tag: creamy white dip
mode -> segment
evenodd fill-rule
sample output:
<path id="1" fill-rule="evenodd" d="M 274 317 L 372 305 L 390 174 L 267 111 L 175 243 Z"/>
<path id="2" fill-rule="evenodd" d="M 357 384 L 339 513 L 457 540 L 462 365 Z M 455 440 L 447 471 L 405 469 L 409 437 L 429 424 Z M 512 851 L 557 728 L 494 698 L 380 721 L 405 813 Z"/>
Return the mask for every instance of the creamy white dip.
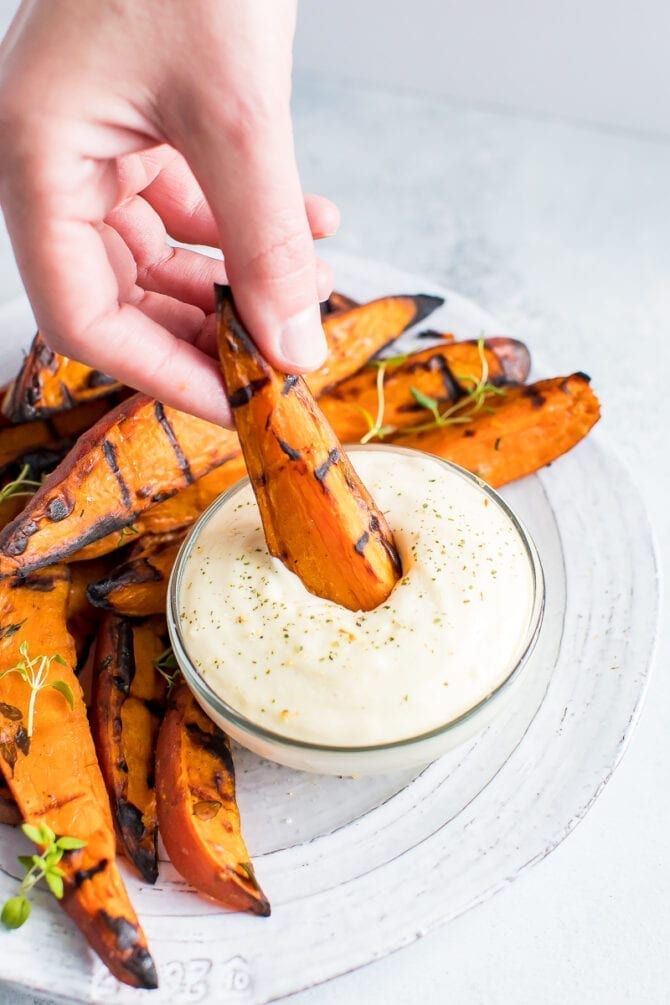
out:
<path id="1" fill-rule="evenodd" d="M 337 746 L 363 746 L 416 736 L 450 722 L 482 700 L 509 675 L 526 646 L 533 601 L 534 580 L 531 561 L 519 532 L 505 511 L 480 487 L 427 455 L 375 450 L 351 452 L 352 461 L 393 530 L 404 573 L 385 604 L 369 612 L 353 612 L 308 593 L 297 576 L 268 554 L 251 486 L 241 489 L 205 523 L 186 560 L 178 599 L 184 645 L 198 672 L 224 701 L 252 721 L 291 738 Z"/>

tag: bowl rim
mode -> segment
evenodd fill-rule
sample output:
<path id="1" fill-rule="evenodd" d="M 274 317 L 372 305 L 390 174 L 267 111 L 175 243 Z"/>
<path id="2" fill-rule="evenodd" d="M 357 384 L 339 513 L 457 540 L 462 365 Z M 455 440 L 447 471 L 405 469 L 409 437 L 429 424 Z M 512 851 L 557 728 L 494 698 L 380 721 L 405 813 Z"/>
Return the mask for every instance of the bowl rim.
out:
<path id="1" fill-rule="evenodd" d="M 230 705 L 205 681 L 190 659 L 179 626 L 178 598 L 185 565 L 203 527 L 232 498 L 251 482 L 248 476 L 241 479 L 227 489 L 205 510 L 194 524 L 181 546 L 171 572 L 168 585 L 167 614 L 168 633 L 175 657 L 186 683 L 200 701 L 211 708 L 215 714 L 245 734 L 252 734 L 254 738 L 289 748 L 326 754 L 361 755 L 413 746 L 453 732 L 487 708 L 516 681 L 534 649 L 542 627 L 545 605 L 545 579 L 539 554 L 533 540 L 522 522 L 501 495 L 480 477 L 449 460 L 412 448 L 390 444 L 357 444 L 344 444 L 345 452 L 381 451 L 428 458 L 475 485 L 489 497 L 509 518 L 524 546 L 532 570 L 533 602 L 523 648 L 514 666 L 494 688 L 474 705 L 455 718 L 432 729 L 413 736 L 367 745 L 342 745 L 322 744 L 291 737 L 274 731 L 248 718 Z"/>

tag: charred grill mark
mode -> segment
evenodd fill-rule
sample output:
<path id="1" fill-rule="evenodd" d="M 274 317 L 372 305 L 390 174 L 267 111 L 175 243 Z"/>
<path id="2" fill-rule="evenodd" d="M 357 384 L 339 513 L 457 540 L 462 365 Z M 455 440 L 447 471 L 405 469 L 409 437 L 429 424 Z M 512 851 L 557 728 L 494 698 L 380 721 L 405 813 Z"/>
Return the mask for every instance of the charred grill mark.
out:
<path id="1" fill-rule="evenodd" d="M 70 515 L 74 508 L 74 500 L 68 500 L 61 496 L 55 496 L 48 503 L 46 509 L 47 516 L 54 522 L 58 522 L 64 519 Z"/>
<path id="2" fill-rule="evenodd" d="M 120 827 L 128 836 L 132 842 L 139 842 L 146 836 L 146 829 L 142 817 L 142 812 L 135 804 L 120 797 L 116 799 L 116 809 Z"/>
<path id="3" fill-rule="evenodd" d="M 293 374 L 286 376 L 281 393 L 285 396 L 291 392 L 298 382 L 300 376 Z"/>
<path id="4" fill-rule="evenodd" d="M 339 448 L 333 448 L 330 451 L 326 460 L 314 470 L 314 475 L 319 482 L 323 483 L 332 465 L 336 463 L 341 456 Z"/>
<path id="5" fill-rule="evenodd" d="M 92 370 L 88 376 L 86 382 L 86 386 L 91 389 L 113 385 L 117 383 L 116 379 L 98 370 Z"/>
<path id="6" fill-rule="evenodd" d="M 115 477 L 120 490 L 124 508 L 131 509 L 131 497 L 128 487 L 118 464 L 116 446 L 110 441 L 103 438 L 102 445 L 103 455 Z"/>
<path id="7" fill-rule="evenodd" d="M 366 546 L 368 542 L 370 537 L 369 532 L 365 531 L 359 538 L 356 542 L 354 546 L 355 551 L 360 555 L 363 555 Z"/>
<path id="8" fill-rule="evenodd" d="M 23 712 L 15 706 L 0 701 L 0 715 L 11 721 L 20 721 L 23 717 Z"/>
<path id="9" fill-rule="evenodd" d="M 531 385 L 523 388 L 522 393 L 523 397 L 528 398 L 531 402 L 533 408 L 540 409 L 545 404 L 546 400 L 545 396 L 535 387 Z"/>
<path id="10" fill-rule="evenodd" d="M 160 720 L 162 718 L 164 711 L 164 704 L 159 699 L 149 698 L 140 699 L 144 706 L 153 717 Z"/>
<path id="11" fill-rule="evenodd" d="M 22 621 L 17 623 L 11 623 L 4 626 L 0 626 L 0 640 L 9 639 L 19 631 L 25 623 L 27 618 Z"/>
<path id="12" fill-rule="evenodd" d="M 259 475 L 254 477 L 253 483 L 256 488 L 263 488 L 267 483 L 267 478 L 264 473 L 260 473 Z"/>
<path id="13" fill-rule="evenodd" d="M 154 827 L 150 845 L 141 844 L 131 850 L 132 859 L 138 870 L 144 879 L 151 884 L 154 885 L 158 877 L 158 869 L 157 852 L 155 842 L 156 833 L 158 833 Z"/>
<path id="14" fill-rule="evenodd" d="M 411 297 L 415 305 L 415 313 L 413 318 L 409 324 L 415 324 L 425 319 L 431 313 L 444 303 L 444 298 L 438 296 L 423 294 L 418 294 Z"/>
<path id="15" fill-rule="evenodd" d="M 476 435 L 475 430 L 471 429 L 465 429 L 463 433 L 464 438 L 471 438 L 475 436 Z"/>
<path id="16" fill-rule="evenodd" d="M 113 682 L 115 687 L 127 696 L 130 690 L 136 671 L 133 641 L 132 625 L 128 619 L 123 618 L 118 621 L 115 629 L 116 637 L 116 671 L 113 676 Z"/>
<path id="17" fill-rule="evenodd" d="M 134 560 L 131 566 L 125 568 L 122 566 L 109 578 L 97 581 L 89 584 L 86 591 L 89 601 L 95 606 L 113 609 L 113 605 L 107 601 L 109 594 L 120 588 L 130 585 L 137 585 L 150 582 L 160 582 L 165 577 L 145 558 Z"/>
<path id="18" fill-rule="evenodd" d="M 72 878 L 73 883 L 76 889 L 79 889 L 84 883 L 105 870 L 109 863 L 108 858 L 103 858 L 94 865 L 87 869 L 79 869 L 74 872 Z"/>
<path id="19" fill-rule="evenodd" d="M 277 442 L 281 449 L 291 461 L 296 461 L 302 458 L 301 451 L 296 450 L 280 437 L 276 436 Z"/>
<path id="20" fill-rule="evenodd" d="M 122 962 L 123 968 L 136 979 L 139 988 L 154 989 L 159 985 L 155 965 L 147 949 L 141 944 L 138 927 L 122 917 L 114 917 L 101 908 L 97 916 L 113 935 L 115 939 L 117 949 L 122 953 L 130 953 Z"/>
<path id="21" fill-rule="evenodd" d="M 11 537 L 4 549 L 4 553 L 9 557 L 16 557 L 22 555 L 25 551 L 27 547 L 29 538 L 38 531 L 38 524 L 33 520 L 29 520 L 19 526 L 14 536 Z"/>
<path id="22" fill-rule="evenodd" d="M 189 463 L 183 452 L 172 427 L 165 413 L 164 406 L 159 402 L 155 402 L 154 407 L 154 413 L 174 452 L 178 465 L 184 476 L 188 484 L 192 484 L 194 480 Z"/>
<path id="23" fill-rule="evenodd" d="M 30 750 L 31 739 L 23 725 L 20 725 L 16 731 L 14 739 L 16 746 L 23 754 L 27 756 Z"/>
<path id="24" fill-rule="evenodd" d="M 128 766 L 127 762 L 125 758 L 121 758 L 121 759 L 117 761 L 116 766 L 119 771 L 126 774 L 128 773 Z"/>
<path id="25" fill-rule="evenodd" d="M 251 381 L 247 384 L 242 386 L 229 395 L 229 403 L 232 409 L 236 409 L 249 403 L 257 392 L 263 389 L 266 385 L 270 383 L 270 377 L 266 375 Z"/>
<path id="26" fill-rule="evenodd" d="M 68 385 L 61 380 L 59 384 L 62 398 L 65 409 L 63 410 L 70 410 L 76 403 Z"/>
<path id="27" fill-rule="evenodd" d="M 234 778 L 234 768 L 228 742 L 223 732 L 217 729 L 212 733 L 205 731 L 195 722 L 190 722 L 185 725 L 191 742 L 200 747 L 218 759 L 223 765 L 225 770 Z"/>
<path id="28" fill-rule="evenodd" d="M 51 592 L 55 587 L 59 581 L 59 577 L 51 575 L 42 575 L 38 572 L 18 577 L 10 582 L 10 588 L 27 588 L 39 592 Z"/>
<path id="29" fill-rule="evenodd" d="M 17 746 L 14 740 L 0 740 L 0 756 L 5 762 L 9 769 L 11 775 L 13 778 L 15 764 L 17 759 Z"/>
<path id="30" fill-rule="evenodd" d="M 402 572 L 402 564 L 398 553 L 392 541 L 388 539 L 386 535 L 381 533 L 378 517 L 374 516 L 370 519 L 369 528 L 370 532 L 376 536 L 388 554 L 396 571 L 400 575 Z"/>

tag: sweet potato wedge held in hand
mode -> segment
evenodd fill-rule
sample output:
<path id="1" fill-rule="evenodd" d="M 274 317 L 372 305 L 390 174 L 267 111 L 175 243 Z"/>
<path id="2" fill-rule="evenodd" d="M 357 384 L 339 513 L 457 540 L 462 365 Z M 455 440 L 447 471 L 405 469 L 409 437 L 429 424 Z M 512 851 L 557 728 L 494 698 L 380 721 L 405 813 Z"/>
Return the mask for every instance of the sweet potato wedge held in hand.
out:
<path id="1" fill-rule="evenodd" d="M 586 375 L 578 372 L 569 376 L 546 379 L 533 384 L 506 389 L 504 395 L 493 398 L 490 404 L 491 411 L 480 411 L 468 424 L 439 426 L 422 432 L 407 433 L 392 437 L 393 443 L 414 448 L 443 457 L 468 469 L 496 488 L 531 473 L 552 462 L 569 450 L 584 437 L 600 417 L 599 403 Z"/>
<path id="2" fill-rule="evenodd" d="M 18 375 L 5 394 L 1 412 L 12 422 L 24 422 L 47 418 L 56 413 L 69 410 L 76 405 L 103 397 L 121 389 L 122 385 L 112 378 L 86 365 L 79 363 L 51 350 L 38 331 Z"/>
<path id="3" fill-rule="evenodd" d="M 237 316 L 229 287 L 217 286 L 218 339 L 220 357 L 228 394 L 253 490 L 256 495 L 269 552 L 297 574 L 308 591 L 353 610 L 369 610 L 384 602 L 402 572 L 390 527 L 370 496 L 302 378 L 278 373 L 263 358 Z"/>
<path id="4" fill-rule="evenodd" d="M 104 783 L 99 769 L 80 688 L 72 668 L 75 661 L 74 646 L 65 626 L 69 581 L 68 568 L 59 566 L 43 570 L 20 582 L 0 581 L 0 674 L 5 673 L 0 680 L 0 767 L 24 820 L 36 827 L 46 823 L 57 835 L 77 838 L 87 843 L 83 848 L 67 852 L 59 864 L 64 873 L 63 907 L 116 978 L 135 987 L 151 988 L 157 985 L 156 970 L 116 864 L 116 842 Z M 35 702 L 32 735 L 29 710 L 30 686 L 17 672 L 6 673 L 21 659 L 20 644 L 27 641 L 29 658 L 60 656 L 66 663 L 52 662 Z"/>
<path id="5" fill-rule="evenodd" d="M 81 436 L 74 448 L 47 480 L 22 513 L 0 533 L 0 576 L 29 572 L 67 558 L 107 536 L 121 531 L 152 505 L 175 494 L 215 468 L 240 455 L 237 435 L 137 394 L 123 402 Z M 441 298 L 421 294 L 382 298 L 325 319 L 323 325 L 330 351 L 325 365 L 308 378 L 314 394 L 357 370 L 375 353 L 442 303 Z M 88 549 L 86 559 L 113 549 L 114 538 L 109 538 L 102 549 Z"/>
<path id="6" fill-rule="evenodd" d="M 156 740 L 165 705 L 166 683 L 153 665 L 167 646 L 166 620 L 161 616 L 138 622 L 109 613 L 102 620 L 96 648 L 91 709 L 91 724 L 98 757 L 110 800 L 117 833 L 130 859 L 147 882 L 154 884 L 158 875 L 156 798 L 154 785 Z"/>
<path id="7" fill-rule="evenodd" d="M 185 684 L 179 681 L 174 688 L 159 733 L 156 763 L 156 789 L 160 833 L 171 861 L 180 874 L 199 891 L 215 899 L 230 910 L 265 916 L 270 915 L 270 906 L 257 882 L 247 849 L 241 834 L 239 812 L 235 798 L 235 777 L 229 742 L 226 736 L 203 712 Z"/>

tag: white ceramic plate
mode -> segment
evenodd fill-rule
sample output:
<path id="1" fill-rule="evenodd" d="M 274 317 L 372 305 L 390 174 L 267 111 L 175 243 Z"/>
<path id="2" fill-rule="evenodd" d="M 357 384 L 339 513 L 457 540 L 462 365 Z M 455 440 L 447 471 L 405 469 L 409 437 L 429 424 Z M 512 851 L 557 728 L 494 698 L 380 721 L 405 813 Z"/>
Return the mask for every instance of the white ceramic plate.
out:
<path id="1" fill-rule="evenodd" d="M 274 913 L 267 919 L 225 914 L 189 890 L 165 862 L 157 886 L 146 887 L 127 872 L 128 884 L 158 966 L 161 985 L 157 992 L 140 992 L 121 986 L 108 974 L 48 893 L 37 893 L 31 923 L 15 933 L 0 933 L 0 980 L 70 1002 L 234 1003 L 266 1003 L 384 956 L 491 896 L 552 850 L 587 812 L 619 761 L 638 716 L 650 665 L 658 617 L 658 588 L 654 549 L 644 509 L 634 485 L 596 432 L 554 466 L 503 490 L 537 541 L 547 580 L 547 607 L 543 631 L 529 671 L 533 685 L 520 706 L 508 711 L 478 738 L 417 774 L 354 780 L 299 774 L 236 750 L 238 790 L 246 837 Z M 447 303 L 426 322 L 461 338 L 504 333 L 490 316 L 464 299 L 419 278 L 367 261 L 332 256 L 339 288 L 361 299 L 397 292 L 442 293 Z M 10 376 L 31 333 L 28 308 L 21 302 L 0 313 L 5 347 L 0 378 Z M 0 901 L 15 891 L 21 836 L 4 828 L 0 856 Z"/>

